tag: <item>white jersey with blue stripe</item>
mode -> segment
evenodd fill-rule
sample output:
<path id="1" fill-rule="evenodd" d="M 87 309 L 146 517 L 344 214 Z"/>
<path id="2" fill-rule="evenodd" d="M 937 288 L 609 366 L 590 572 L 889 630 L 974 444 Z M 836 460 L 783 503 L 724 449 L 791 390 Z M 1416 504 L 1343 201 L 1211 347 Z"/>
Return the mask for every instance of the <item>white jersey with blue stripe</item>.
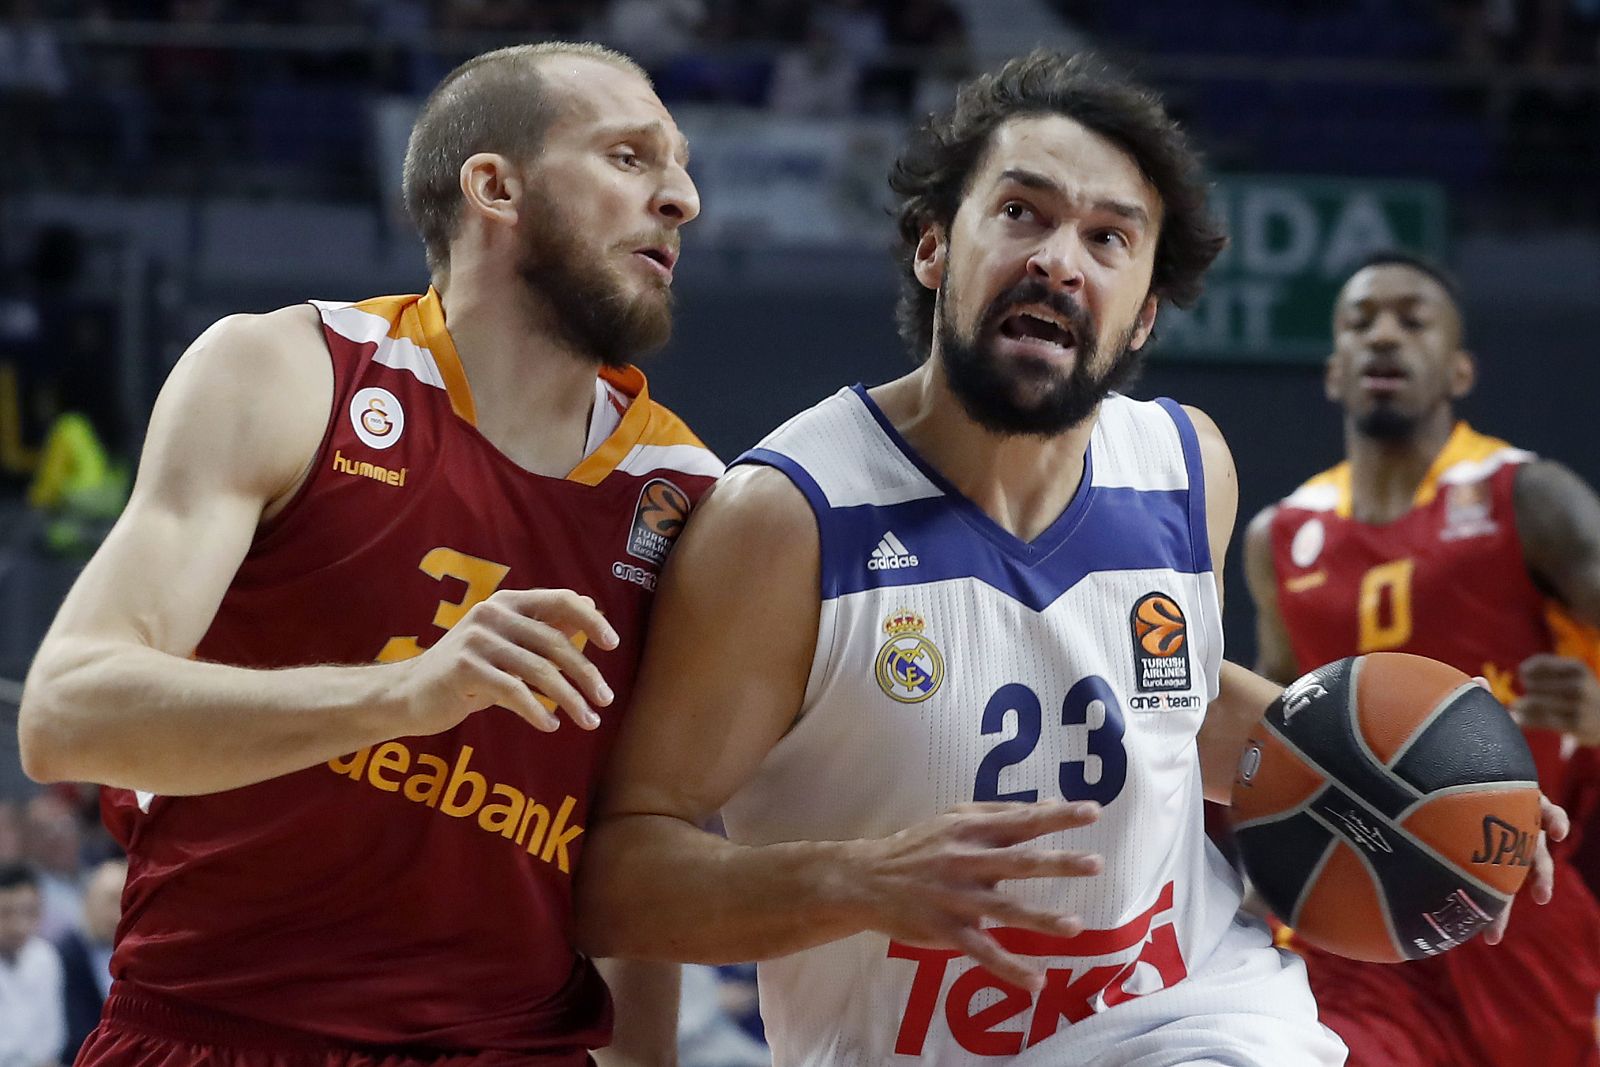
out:
<path id="1" fill-rule="evenodd" d="M 1012 537 L 912 451 L 859 385 L 796 416 L 738 461 L 773 466 L 794 481 L 815 511 L 821 546 L 821 621 L 801 716 L 723 812 L 729 836 L 742 844 L 887 835 L 965 802 L 1092 798 L 1105 808 L 1098 822 L 1039 843 L 1100 853 L 1106 861 L 1098 877 L 1007 882 L 1019 901 L 1084 919 L 1087 930 L 1072 939 L 1001 928 L 994 935 L 1011 951 L 1045 958 L 1047 985 L 1037 997 L 1004 985 L 957 952 L 902 945 L 871 931 L 760 965 L 760 993 L 769 1036 L 779 1065 L 877 1065 L 917 1057 L 931 1063 L 1064 1063 L 1158 1026 L 1209 1009 L 1183 994 L 1229 933 L 1240 899 L 1240 883 L 1204 835 L 1196 732 L 1217 689 L 1222 650 L 1220 606 L 1207 535 L 1204 483 L 1197 435 L 1186 413 L 1172 401 L 1139 402 L 1114 394 L 1102 403 L 1087 451 L 1081 487 L 1063 514 L 1031 543 Z M 1292 968 L 1261 937 L 1248 945 L 1266 980 Z M 1289 992 L 1301 1017 L 1310 999 L 1298 974 Z M 1281 1062 L 1339 1062 L 1291 1056 Z"/>

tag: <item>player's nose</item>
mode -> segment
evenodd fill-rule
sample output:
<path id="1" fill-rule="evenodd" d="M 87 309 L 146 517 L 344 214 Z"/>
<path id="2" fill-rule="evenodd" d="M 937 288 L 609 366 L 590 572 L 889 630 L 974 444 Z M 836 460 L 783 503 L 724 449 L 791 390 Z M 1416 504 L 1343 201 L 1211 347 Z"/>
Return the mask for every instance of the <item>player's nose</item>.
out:
<path id="1" fill-rule="evenodd" d="M 1375 319 L 1363 339 L 1366 346 L 1370 351 L 1381 354 L 1389 354 L 1398 350 L 1402 341 L 1402 331 L 1392 315 L 1382 314 Z"/>
<path id="2" fill-rule="evenodd" d="M 1082 289 L 1085 279 L 1082 262 L 1084 249 L 1074 233 L 1066 233 L 1058 231 L 1045 240 L 1030 256 L 1028 262 L 1028 273 L 1044 281 L 1052 288 L 1076 293 Z"/>
<path id="3" fill-rule="evenodd" d="M 698 190 L 685 168 L 673 162 L 664 172 L 663 179 L 652 202 L 652 212 L 673 227 L 684 225 L 699 215 L 701 207 Z"/>

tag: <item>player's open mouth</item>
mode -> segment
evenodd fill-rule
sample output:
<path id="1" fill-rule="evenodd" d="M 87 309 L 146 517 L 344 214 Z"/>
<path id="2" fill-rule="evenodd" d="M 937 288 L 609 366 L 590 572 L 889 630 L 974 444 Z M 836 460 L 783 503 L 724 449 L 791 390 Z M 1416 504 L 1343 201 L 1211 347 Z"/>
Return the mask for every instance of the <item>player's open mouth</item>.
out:
<path id="1" fill-rule="evenodd" d="M 998 330 L 1000 336 L 1009 340 L 1023 342 L 1025 347 L 1053 354 L 1064 354 L 1074 349 L 1076 344 L 1075 334 L 1070 326 L 1046 310 L 1029 308 L 1009 315 L 1000 322 Z"/>
<path id="2" fill-rule="evenodd" d="M 667 280 L 671 280 L 677 256 L 672 249 L 662 246 L 654 246 L 635 250 L 634 254 L 648 263 Z"/>

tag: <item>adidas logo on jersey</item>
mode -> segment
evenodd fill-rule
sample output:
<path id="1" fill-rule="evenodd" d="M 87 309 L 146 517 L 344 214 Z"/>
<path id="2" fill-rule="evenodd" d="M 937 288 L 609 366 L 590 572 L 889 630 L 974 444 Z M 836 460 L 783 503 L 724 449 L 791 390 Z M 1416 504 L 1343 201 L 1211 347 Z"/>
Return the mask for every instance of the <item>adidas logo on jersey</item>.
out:
<path id="1" fill-rule="evenodd" d="M 867 562 L 867 569 L 874 571 L 900 569 L 918 566 L 919 560 L 917 556 L 909 552 L 892 531 L 888 531 L 880 540 Z"/>

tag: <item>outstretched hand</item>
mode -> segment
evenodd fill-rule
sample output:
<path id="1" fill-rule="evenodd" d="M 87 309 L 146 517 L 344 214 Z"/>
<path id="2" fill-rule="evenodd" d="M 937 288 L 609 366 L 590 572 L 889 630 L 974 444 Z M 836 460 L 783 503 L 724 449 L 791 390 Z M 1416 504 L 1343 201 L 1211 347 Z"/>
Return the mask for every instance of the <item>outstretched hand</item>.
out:
<path id="1" fill-rule="evenodd" d="M 1538 837 L 1531 875 L 1524 883 L 1522 892 L 1530 895 L 1535 903 L 1542 906 L 1549 903 L 1553 896 L 1554 886 L 1553 861 L 1546 841 L 1563 841 L 1570 831 L 1570 820 L 1565 810 L 1541 794 L 1541 831 Z M 1499 944 L 1504 937 L 1515 901 L 1512 901 L 1483 934 L 1485 941 L 1493 946 Z"/>
<path id="2" fill-rule="evenodd" d="M 857 881 L 855 892 L 866 911 L 865 925 L 909 945 L 956 949 L 970 956 L 1000 980 L 1037 992 L 1044 980 L 1032 961 L 1005 950 L 984 925 L 984 919 L 1053 936 L 1071 937 L 1084 930 L 1079 917 L 1027 907 L 997 887 L 1007 880 L 1092 876 L 1102 869 L 1101 857 L 1089 853 L 1040 847 L 1036 838 L 1088 825 L 1099 817 L 1100 806 L 1092 802 L 987 802 L 962 805 L 950 812 L 916 824 L 889 837 L 863 842 L 862 864 L 850 873 Z"/>

